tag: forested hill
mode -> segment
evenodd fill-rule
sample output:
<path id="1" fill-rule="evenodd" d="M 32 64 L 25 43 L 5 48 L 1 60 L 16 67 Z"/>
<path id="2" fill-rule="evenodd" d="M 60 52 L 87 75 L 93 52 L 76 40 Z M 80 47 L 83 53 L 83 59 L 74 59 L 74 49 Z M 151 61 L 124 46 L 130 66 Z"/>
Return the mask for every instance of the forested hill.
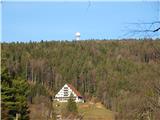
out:
<path id="1" fill-rule="evenodd" d="M 124 119 L 135 118 L 139 117 L 145 113 L 149 111 L 153 117 L 157 118 L 159 113 L 158 102 L 157 102 L 160 91 L 160 40 L 139 40 L 101 41 L 97 40 L 85 41 L 75 41 L 71 42 L 65 41 L 64 42 L 54 41 L 46 42 L 42 41 L 38 43 L 34 42 L 26 43 L 1 43 L 2 53 L 2 67 L 7 67 L 11 76 L 20 76 L 25 79 L 31 82 L 39 83 L 45 86 L 49 90 L 53 91 L 53 95 L 67 82 L 72 84 L 88 99 L 92 97 L 96 97 L 107 107 L 117 113 L 117 117 Z"/>

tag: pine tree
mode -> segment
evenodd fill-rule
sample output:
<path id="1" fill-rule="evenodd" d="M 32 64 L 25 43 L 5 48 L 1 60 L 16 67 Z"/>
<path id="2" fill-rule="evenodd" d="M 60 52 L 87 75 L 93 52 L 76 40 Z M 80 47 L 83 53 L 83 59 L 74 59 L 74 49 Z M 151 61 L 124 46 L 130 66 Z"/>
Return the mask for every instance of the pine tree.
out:
<path id="1" fill-rule="evenodd" d="M 2 82 L 1 96 L 2 100 L 2 119 L 6 119 L 13 120 L 16 116 L 16 114 L 19 114 L 21 120 L 28 120 L 29 118 L 29 114 L 27 102 L 28 89 L 28 85 L 27 85 L 26 81 L 25 81 L 21 79 L 14 79 L 10 77 L 6 69 L 4 70 L 2 70 L 2 76 L 1 74 Z"/>
<path id="2" fill-rule="evenodd" d="M 27 101 L 27 97 L 29 93 L 29 89 L 28 85 L 26 81 L 19 78 L 17 80 L 16 78 L 13 82 L 13 86 L 16 92 L 16 102 L 15 102 L 17 105 L 17 111 L 20 115 L 21 120 L 25 120 L 29 119 L 29 113 Z"/>

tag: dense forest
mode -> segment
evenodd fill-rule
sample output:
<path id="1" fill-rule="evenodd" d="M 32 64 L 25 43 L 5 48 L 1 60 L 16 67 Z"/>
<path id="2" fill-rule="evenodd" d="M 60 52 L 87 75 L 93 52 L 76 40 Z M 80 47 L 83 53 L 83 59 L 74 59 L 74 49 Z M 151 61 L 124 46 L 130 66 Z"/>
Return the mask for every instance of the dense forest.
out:
<path id="1" fill-rule="evenodd" d="M 42 85 L 49 92 L 48 96 L 53 97 L 57 92 L 65 83 L 69 83 L 75 86 L 82 94 L 87 101 L 93 98 L 96 98 L 104 104 L 110 110 L 114 111 L 115 115 L 115 119 L 120 120 L 160 120 L 160 39 L 155 40 L 149 39 L 131 40 L 97 40 L 75 41 L 47 41 L 23 43 L 18 42 L 16 43 L 2 43 L 1 46 L 2 53 L 1 54 L 1 58 L 2 68 L 6 68 L 8 76 L 15 78 L 19 77 L 28 82 L 26 83 L 37 84 L 34 86 Z M 28 96 L 31 100 L 34 95 L 41 94 L 45 93 L 44 89 L 39 88 L 39 89 L 34 88 Z M 2 103 L 3 101 L 3 95 L 2 97 Z"/>

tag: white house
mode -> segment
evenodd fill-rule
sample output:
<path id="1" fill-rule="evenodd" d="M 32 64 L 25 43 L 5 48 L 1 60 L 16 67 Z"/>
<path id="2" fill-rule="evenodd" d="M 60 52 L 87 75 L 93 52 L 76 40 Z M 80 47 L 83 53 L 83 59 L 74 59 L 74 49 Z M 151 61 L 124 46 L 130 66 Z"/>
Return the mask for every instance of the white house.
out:
<path id="1" fill-rule="evenodd" d="M 70 97 L 71 93 L 72 94 L 75 100 L 75 102 L 84 102 L 84 100 L 81 94 L 70 84 L 65 84 L 59 92 L 55 95 L 55 99 L 53 100 L 56 100 L 60 102 L 67 102 Z"/>

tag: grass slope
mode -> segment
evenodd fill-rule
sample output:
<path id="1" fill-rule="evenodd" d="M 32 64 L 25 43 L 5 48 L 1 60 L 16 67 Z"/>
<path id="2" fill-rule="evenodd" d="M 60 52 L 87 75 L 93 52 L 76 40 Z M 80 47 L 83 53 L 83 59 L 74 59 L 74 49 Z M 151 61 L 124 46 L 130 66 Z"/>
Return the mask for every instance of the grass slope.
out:
<path id="1" fill-rule="evenodd" d="M 79 103 L 77 104 L 79 113 L 80 114 L 83 116 L 83 120 L 114 120 L 114 116 L 113 112 L 112 112 L 104 107 L 101 103 L 97 103 L 88 102 L 84 103 Z M 65 108 L 66 104 L 67 103 L 60 103 L 56 102 L 53 104 L 55 109 L 58 114 L 61 114 Z M 59 106 L 56 106 L 57 105 Z"/>
<path id="2" fill-rule="evenodd" d="M 78 106 L 79 114 L 80 112 L 83 116 L 84 114 L 84 120 L 113 120 L 114 118 L 113 112 L 110 112 L 112 111 L 106 109 L 101 103 L 97 103 L 87 102 L 88 103 L 80 104 Z"/>

